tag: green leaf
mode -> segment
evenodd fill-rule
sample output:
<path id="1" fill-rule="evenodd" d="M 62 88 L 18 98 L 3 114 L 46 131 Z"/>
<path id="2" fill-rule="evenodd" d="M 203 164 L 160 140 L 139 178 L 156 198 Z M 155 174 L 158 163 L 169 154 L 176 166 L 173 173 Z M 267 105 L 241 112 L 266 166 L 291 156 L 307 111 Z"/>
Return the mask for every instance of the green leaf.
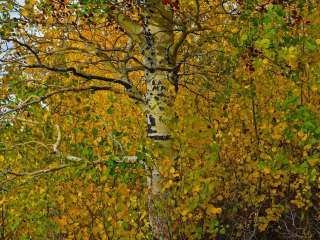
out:
<path id="1" fill-rule="evenodd" d="M 314 52 L 317 48 L 317 46 L 314 40 L 308 39 L 310 40 L 305 40 L 304 43 L 306 48 L 312 52 Z"/>
<path id="2" fill-rule="evenodd" d="M 289 162 L 288 161 L 286 157 L 281 153 L 277 153 L 274 158 L 276 161 L 282 165 L 288 165 Z"/>
<path id="3" fill-rule="evenodd" d="M 285 137 L 287 138 L 285 139 L 292 140 L 294 138 L 294 134 L 289 128 L 285 128 L 283 132 Z"/>
<path id="4" fill-rule="evenodd" d="M 214 163 L 218 161 L 219 160 L 219 156 L 218 155 L 214 155 L 209 158 L 209 163 Z"/>
<path id="5" fill-rule="evenodd" d="M 113 106 L 110 106 L 106 111 L 109 115 L 113 114 L 114 110 Z"/>
<path id="6" fill-rule="evenodd" d="M 311 121 L 307 121 L 303 124 L 303 128 L 308 131 L 313 131 L 316 127 Z"/>
<path id="7" fill-rule="evenodd" d="M 261 49 L 265 49 L 269 48 L 271 43 L 270 39 L 267 39 L 266 38 L 256 41 L 255 46 L 256 44 L 256 47 Z"/>
<path id="8" fill-rule="evenodd" d="M 316 180 L 317 174 L 317 170 L 314 168 L 313 168 L 309 175 L 309 178 L 311 182 L 314 182 Z"/>
<path id="9" fill-rule="evenodd" d="M 260 161 L 257 166 L 260 170 L 262 170 L 268 166 L 268 164 L 264 161 Z"/>
<path id="10" fill-rule="evenodd" d="M 218 230 L 219 225 L 219 221 L 216 219 L 214 219 L 210 221 L 209 224 L 209 232 L 214 233 L 216 233 Z"/>
<path id="11" fill-rule="evenodd" d="M 215 153 L 218 153 L 220 151 L 220 147 L 219 144 L 218 144 L 215 142 L 211 144 L 211 151 Z"/>
<path id="12" fill-rule="evenodd" d="M 293 168 L 294 172 L 298 173 L 299 174 L 303 174 L 307 173 L 309 166 L 307 162 L 308 161 L 304 161 L 304 162 L 297 166 L 296 166 Z"/>
<path id="13" fill-rule="evenodd" d="M 99 133 L 99 129 L 98 128 L 94 128 L 93 127 L 92 132 L 93 137 L 97 137 L 98 133 Z"/>

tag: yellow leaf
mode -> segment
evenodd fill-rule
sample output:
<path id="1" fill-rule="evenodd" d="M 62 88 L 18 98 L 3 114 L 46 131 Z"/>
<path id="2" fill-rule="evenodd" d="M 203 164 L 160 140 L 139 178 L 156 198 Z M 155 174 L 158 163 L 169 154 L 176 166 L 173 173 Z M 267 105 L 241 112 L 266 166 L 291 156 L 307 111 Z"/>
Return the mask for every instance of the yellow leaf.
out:
<path id="1" fill-rule="evenodd" d="M 238 32 L 238 28 L 236 27 L 232 27 L 231 30 L 232 33 L 234 33 Z"/>
<path id="2" fill-rule="evenodd" d="M 65 227 L 68 223 L 67 222 L 67 218 L 64 216 L 61 217 L 63 218 L 58 219 L 58 224 L 63 227 L 64 225 Z"/>
<path id="3" fill-rule="evenodd" d="M 320 39 L 316 39 L 316 44 L 319 45 L 320 45 Z"/>
<path id="4" fill-rule="evenodd" d="M 180 212 L 182 216 L 186 216 L 188 214 L 188 210 L 186 209 L 185 209 Z"/>
<path id="5" fill-rule="evenodd" d="M 143 29 L 140 25 L 128 18 L 124 15 L 123 14 L 119 14 L 117 19 L 121 27 L 127 31 L 127 32 L 133 39 L 138 40 L 139 40 L 138 36 L 141 32 L 142 34 Z"/>
<path id="6" fill-rule="evenodd" d="M 6 199 L 4 196 L 1 201 L 0 199 L 0 205 L 1 207 L 4 203 Z"/>
<path id="7" fill-rule="evenodd" d="M 263 169 L 263 172 L 266 174 L 270 174 L 271 173 L 271 169 L 268 167 L 267 167 Z"/>
<path id="8" fill-rule="evenodd" d="M 44 188 L 40 187 L 39 192 L 41 194 L 43 194 L 46 190 L 46 188 Z"/>
<path id="9" fill-rule="evenodd" d="M 174 174 L 175 173 L 175 169 L 172 167 L 171 167 L 169 172 L 171 173 L 169 174 Z"/>
<path id="10" fill-rule="evenodd" d="M 140 221 L 145 218 L 146 214 L 146 213 L 147 212 L 143 211 L 140 217 Z"/>
<path id="11" fill-rule="evenodd" d="M 206 211 L 207 214 L 211 216 L 217 215 L 221 213 L 222 211 L 222 209 L 221 208 L 217 208 L 212 205 L 209 205 Z"/>
<path id="12" fill-rule="evenodd" d="M 18 160 L 22 159 L 22 157 L 20 153 L 18 153 L 16 159 L 17 157 L 17 161 Z"/>
<path id="13" fill-rule="evenodd" d="M 4 156 L 2 155 L 0 155 L 0 162 L 3 161 L 4 161 Z"/>
<path id="14" fill-rule="evenodd" d="M 307 160 L 310 166 L 312 167 L 317 166 L 318 162 L 319 164 L 320 159 L 315 157 L 311 158 L 310 158 Z"/>
<path id="15" fill-rule="evenodd" d="M 98 145 L 101 141 L 102 139 L 100 135 L 99 137 L 95 139 L 93 143 L 94 145 Z"/>
<path id="16" fill-rule="evenodd" d="M 108 193 L 109 191 L 110 193 L 110 188 L 107 186 L 104 187 L 104 192 Z"/>
<path id="17" fill-rule="evenodd" d="M 223 200 L 223 196 L 222 195 L 218 195 L 217 198 L 218 201 L 222 201 Z"/>
<path id="18" fill-rule="evenodd" d="M 131 206 L 135 208 L 136 206 L 137 208 L 137 197 L 135 196 L 131 196 L 133 197 L 130 197 Z"/>
<path id="19" fill-rule="evenodd" d="M 100 221 L 98 224 L 98 227 L 100 231 L 104 231 L 104 226 Z"/>
<path id="20" fill-rule="evenodd" d="M 314 91 L 318 91 L 318 86 L 316 84 L 312 84 L 314 85 L 311 85 L 311 90 Z"/>
<path id="21" fill-rule="evenodd" d="M 170 180 L 164 184 L 163 189 L 164 190 L 170 188 L 173 184 L 173 182 L 170 178 Z"/>
<path id="22" fill-rule="evenodd" d="M 280 140 L 282 137 L 283 136 L 279 133 L 273 133 L 272 135 L 272 139 L 276 140 Z"/>
<path id="23" fill-rule="evenodd" d="M 60 203 L 64 202 L 64 198 L 61 194 L 60 197 L 59 195 L 57 199 L 58 203 L 62 204 Z"/>
<path id="24" fill-rule="evenodd" d="M 197 185 L 196 185 L 192 188 L 192 192 L 195 193 L 196 193 L 200 192 L 201 188 L 199 184 Z"/>

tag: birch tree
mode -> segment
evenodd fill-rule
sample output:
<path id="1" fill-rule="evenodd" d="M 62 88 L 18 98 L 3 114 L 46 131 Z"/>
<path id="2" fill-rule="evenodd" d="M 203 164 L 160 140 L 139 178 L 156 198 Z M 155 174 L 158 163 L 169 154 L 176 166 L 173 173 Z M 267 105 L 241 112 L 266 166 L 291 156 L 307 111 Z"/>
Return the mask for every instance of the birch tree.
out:
<path id="1" fill-rule="evenodd" d="M 189 59 L 200 58 L 201 54 L 208 54 L 208 59 L 216 49 L 201 53 L 199 47 L 192 49 L 196 45 L 210 45 L 210 38 L 219 37 L 213 35 L 223 18 L 219 17 L 224 13 L 223 5 L 218 1 L 157 1 L 153 0 L 139 1 L 37 1 L 30 0 L 24 3 L 9 1 L 3 2 L 1 33 L 2 45 L 5 49 L 1 62 L 3 71 L 22 71 L 24 76 L 37 84 L 36 91 L 41 93 L 44 86 L 46 94 L 29 95 L 28 99 L 24 99 L 15 107 L 4 113 L 2 117 L 10 116 L 10 112 L 19 112 L 27 110 L 28 106 L 41 103 L 56 95 L 68 92 L 95 91 L 110 91 L 117 94 L 124 94 L 132 98 L 132 104 L 138 104 L 145 115 L 148 128 L 146 134 L 150 140 L 154 142 L 162 154 L 153 157 L 151 162 L 146 165 L 146 173 L 148 177 L 149 195 L 149 218 L 153 234 L 156 239 L 170 239 L 170 225 L 166 213 L 159 169 L 159 161 L 163 158 L 169 158 L 176 162 L 179 157 L 172 147 L 172 133 L 178 121 L 174 108 L 174 102 L 180 87 L 184 85 L 181 79 L 181 69 L 197 68 L 196 63 L 193 67 Z M 56 82 L 44 77 L 54 73 L 66 77 L 67 81 Z M 199 42 L 197 35 L 205 33 L 209 39 Z M 58 152 L 59 138 L 54 146 L 54 152 Z M 18 15 L 14 18 L 7 13 L 17 11 Z M 81 159 L 81 156 L 69 156 L 69 159 Z M 127 156 L 126 159 L 137 159 L 132 156 Z M 209 75 L 205 74 L 204 78 L 211 79 Z"/>
<path id="2" fill-rule="evenodd" d="M 72 1 L 30 0 L 25 2 L 9 0 L 0 2 L 1 75 L 0 124 L 0 234 L 3 239 L 259 239 L 319 239 L 319 233 L 319 111 L 319 5 L 316 0 L 277 1 L 273 0 L 207 1 L 168 0 L 114 1 L 92 0 Z"/>

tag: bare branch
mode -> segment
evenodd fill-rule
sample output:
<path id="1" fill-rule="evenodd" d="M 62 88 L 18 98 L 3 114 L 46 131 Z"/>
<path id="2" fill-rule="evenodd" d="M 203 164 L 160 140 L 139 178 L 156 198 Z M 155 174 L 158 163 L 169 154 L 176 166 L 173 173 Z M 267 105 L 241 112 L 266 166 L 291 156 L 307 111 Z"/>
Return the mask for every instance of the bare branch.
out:
<path id="1" fill-rule="evenodd" d="M 87 80 L 98 80 L 122 85 L 123 86 L 127 89 L 129 89 L 132 87 L 131 83 L 120 79 L 116 79 L 102 76 L 94 75 L 92 75 L 77 71 L 74 67 L 69 67 L 65 68 L 59 67 L 52 67 L 42 64 L 34 64 L 30 65 L 26 65 L 22 67 L 29 68 L 40 68 L 55 72 L 66 73 L 71 73 L 76 76 L 83 78 Z"/>
<path id="2" fill-rule="evenodd" d="M 77 166 L 74 164 L 62 164 L 56 167 L 49 168 L 38 170 L 31 172 L 24 172 L 18 173 L 20 172 L 7 171 L 6 174 L 8 174 L 13 175 L 17 177 L 28 176 L 37 176 L 48 173 L 57 171 L 70 167 Z"/>

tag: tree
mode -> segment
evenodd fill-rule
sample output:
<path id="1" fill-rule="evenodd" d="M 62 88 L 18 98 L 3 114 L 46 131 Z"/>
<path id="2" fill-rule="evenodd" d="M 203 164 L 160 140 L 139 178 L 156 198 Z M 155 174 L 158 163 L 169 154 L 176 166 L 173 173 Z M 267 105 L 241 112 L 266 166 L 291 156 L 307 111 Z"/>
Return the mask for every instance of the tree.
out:
<path id="1" fill-rule="evenodd" d="M 80 232 L 84 238 L 102 238 L 101 232 L 105 232 L 107 236 L 124 237 L 110 232 L 104 223 L 111 222 L 113 229 L 125 228 L 129 233 L 133 225 L 123 221 L 125 213 L 138 222 L 144 217 L 130 212 L 121 202 L 122 197 L 130 203 L 133 209 L 144 210 L 129 193 L 131 187 L 135 195 L 143 199 L 144 193 L 137 193 L 148 177 L 148 213 L 153 237 L 160 239 L 185 238 L 203 239 L 223 235 L 229 227 L 230 239 L 260 237 L 270 238 L 277 230 L 271 226 L 274 221 L 290 236 L 300 236 L 294 229 L 296 219 L 287 220 L 290 213 L 313 216 L 317 196 L 305 193 L 317 191 L 318 168 L 316 164 L 318 133 L 318 119 L 315 107 L 317 88 L 315 82 L 318 75 L 318 32 L 315 2 L 292 1 L 181 1 L 43 1 L 27 1 L 22 5 L 15 1 L 2 1 L 1 30 L 2 47 L 7 48 L 2 55 L 2 71 L 8 73 L 1 79 L 5 104 L 1 116 L 7 129 L 2 129 L 2 133 L 10 144 L 3 143 L 4 159 L 10 163 L 3 163 L 4 189 L 13 189 L 12 180 L 25 176 L 35 177 L 75 167 L 84 179 L 80 182 L 76 171 L 67 171 L 59 177 L 44 177 L 39 188 L 31 190 L 47 199 L 46 218 L 52 219 L 77 238 L 76 232 L 90 227 L 93 232 Z M 311 217 L 298 223 L 310 222 L 302 235 L 314 237 L 318 234 Z M 105 211 L 108 200 L 120 208 L 114 210 L 117 221 L 110 221 Z M 122 194 L 111 193 L 112 197 L 99 195 L 101 185 L 107 194 L 111 185 Z M 139 184 L 134 189 L 129 180 L 133 172 Z M 124 185 L 108 176 L 124 176 Z M 23 228 L 31 235 L 32 227 L 14 222 Z M 119 108 L 125 109 L 132 117 L 116 113 Z M 136 128 L 139 123 L 148 129 L 144 134 Z M 56 187 L 54 182 L 72 180 L 70 185 L 63 183 Z M 18 193 L 14 189 L 9 201 L 14 202 Z M 41 129 L 37 126 L 43 115 L 45 126 Z M 76 124 L 87 122 L 89 126 L 84 130 Z M 135 120 L 134 134 L 128 132 Z M 81 220 L 91 218 L 89 227 Z M 53 238 L 58 233 L 47 233 L 47 238 Z M 30 135 L 37 136 L 41 141 L 31 140 Z M 78 186 L 80 193 L 75 193 L 72 186 Z M 141 124 L 142 115 L 146 115 L 145 124 Z M 146 227 L 139 224 L 134 225 L 137 229 Z M 11 16 L 13 11 L 19 11 L 16 17 Z M 60 196 L 50 193 L 54 188 Z M 130 139 L 135 139 L 137 144 L 130 144 Z M 80 215 L 77 209 L 87 209 Z M 25 151 L 16 150 L 21 144 Z M 7 225 L 4 214 L 2 225 Z M 130 232 L 129 239 L 137 236 Z M 37 146 L 31 151 L 29 144 Z M 48 149 L 48 139 L 53 147 Z M 91 207 L 89 199 L 96 203 Z M 67 233 L 59 232 L 61 238 Z M 49 206 L 54 201 L 58 206 Z M 219 217 L 223 208 L 224 216 Z"/>
<path id="2" fill-rule="evenodd" d="M 43 88 L 38 86 L 33 89 L 38 92 L 37 97 L 31 96 L 21 104 L 8 112 L 25 110 L 28 106 L 42 102 L 49 98 L 61 93 L 87 91 L 98 91 L 102 90 L 127 95 L 139 104 L 146 115 L 148 126 L 147 136 L 157 145 L 161 153 L 156 159 L 153 155 L 152 163 L 147 166 L 150 175 L 149 186 L 150 190 L 149 201 L 150 221 L 155 237 L 168 239 L 169 230 L 164 216 L 160 216 L 155 207 L 161 195 L 159 165 L 160 159 L 171 158 L 176 160 L 179 156 L 172 151 L 172 130 L 177 120 L 173 106 L 181 81 L 178 74 L 181 67 L 190 68 L 188 61 L 199 53 L 190 49 L 192 44 L 185 45 L 186 39 L 206 31 L 209 36 L 216 30 L 209 25 L 216 23 L 210 18 L 221 2 L 201 3 L 197 1 L 162 1 L 142 1 L 135 3 L 128 1 L 81 1 L 77 2 L 61 1 L 27 1 L 22 7 L 12 0 L 4 4 L 4 10 L 12 11 L 16 9 L 21 15 L 12 19 L 8 13 L 3 11 L 2 39 L 7 42 L 13 44 L 14 51 L 8 50 L 4 63 L 8 62 L 12 63 L 6 71 L 13 71 L 18 68 L 22 68 L 38 84 L 43 84 L 45 89 L 50 89 L 49 85 L 58 84 L 50 78 L 55 73 L 63 75 L 66 79 L 62 88 L 43 94 Z M 47 80 L 39 79 L 43 74 L 47 75 Z M 107 85 L 92 85 L 91 83 L 107 83 Z M 57 144 L 54 151 L 59 152 Z M 170 129 L 169 123 L 173 124 Z"/>

